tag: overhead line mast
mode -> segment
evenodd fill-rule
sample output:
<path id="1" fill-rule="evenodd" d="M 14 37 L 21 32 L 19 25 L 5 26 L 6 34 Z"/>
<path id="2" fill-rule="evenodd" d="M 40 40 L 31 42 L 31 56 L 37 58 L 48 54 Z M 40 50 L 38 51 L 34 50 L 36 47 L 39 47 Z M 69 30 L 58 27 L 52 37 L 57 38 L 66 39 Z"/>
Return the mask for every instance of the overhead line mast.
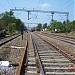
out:
<path id="1" fill-rule="evenodd" d="M 20 9 L 14 8 L 16 9 L 10 9 L 10 11 L 23 11 L 28 12 L 28 21 L 29 19 L 29 14 L 30 12 L 34 12 L 47 13 L 51 13 L 52 15 L 52 21 L 53 19 L 53 15 L 54 13 L 59 14 L 66 14 L 67 18 L 68 21 L 69 12 L 65 12 L 55 11 L 49 11 L 37 10 L 32 9 L 34 10 L 29 10 L 22 8 L 24 9 Z"/>

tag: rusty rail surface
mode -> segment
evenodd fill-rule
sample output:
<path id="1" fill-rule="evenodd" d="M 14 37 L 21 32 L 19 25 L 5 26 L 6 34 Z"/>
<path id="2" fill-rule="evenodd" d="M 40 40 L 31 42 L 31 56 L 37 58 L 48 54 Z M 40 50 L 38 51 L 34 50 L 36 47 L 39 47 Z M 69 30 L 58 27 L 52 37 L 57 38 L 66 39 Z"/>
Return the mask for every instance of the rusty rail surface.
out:
<path id="1" fill-rule="evenodd" d="M 18 68 L 17 73 L 16 75 L 21 75 L 21 71 L 23 64 L 24 57 L 26 53 L 28 42 L 28 40 L 26 40 L 26 42 L 24 50 L 20 59 Z"/>
<path id="2" fill-rule="evenodd" d="M 51 45 L 55 48 L 66 57 L 72 62 L 75 63 L 75 59 L 73 58 L 75 58 L 75 54 L 71 51 L 70 50 L 66 50 L 61 46 L 57 44 L 56 44 L 49 40 L 45 37 L 40 36 L 39 34 L 34 34 L 36 35 L 46 42 Z M 69 56 L 69 54 L 70 54 L 70 55 Z M 72 56 L 73 56 L 73 57 L 72 58 Z"/>
<path id="3" fill-rule="evenodd" d="M 38 63 L 39 67 L 40 75 L 45 75 L 45 73 L 42 65 L 41 60 L 38 53 L 37 48 L 37 47 L 34 40 L 33 41 L 33 36 L 32 38 L 33 44 L 35 51 L 36 55 L 38 59 Z"/>

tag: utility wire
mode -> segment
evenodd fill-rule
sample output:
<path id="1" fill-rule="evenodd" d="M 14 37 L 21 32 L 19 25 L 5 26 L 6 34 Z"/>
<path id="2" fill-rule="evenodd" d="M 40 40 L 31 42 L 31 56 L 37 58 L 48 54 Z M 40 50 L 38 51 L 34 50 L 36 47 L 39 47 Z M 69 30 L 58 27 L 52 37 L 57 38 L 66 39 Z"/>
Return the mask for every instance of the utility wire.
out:
<path id="1" fill-rule="evenodd" d="M 44 2 L 44 0 L 39 0 L 38 8 L 41 9 L 41 6 Z"/>
<path id="2" fill-rule="evenodd" d="M 61 10 L 61 11 L 66 9 L 70 8 L 70 6 L 75 2 L 71 2 L 62 9 Z"/>
<path id="3" fill-rule="evenodd" d="M 21 13 L 14 13 L 18 15 L 14 15 L 16 16 L 21 15 Z"/>
<path id="4" fill-rule="evenodd" d="M 42 0 L 39 0 L 37 8 L 38 9 L 40 5 L 40 1 Z"/>
<path id="5" fill-rule="evenodd" d="M 3 6 L 0 2 L 0 6 L 5 10 L 8 10 Z"/>
<path id="6" fill-rule="evenodd" d="M 41 0 L 39 0 L 38 8 L 40 9 L 41 4 Z"/>
<path id="7" fill-rule="evenodd" d="M 9 1 L 7 0 L 7 1 L 11 8 L 13 8 Z"/>
<path id="8" fill-rule="evenodd" d="M 41 6 L 44 2 L 44 0 L 39 0 L 38 4 L 38 8 L 36 9 L 41 9 Z M 38 15 L 39 14 L 35 15 L 38 16 Z"/>
<path id="9" fill-rule="evenodd" d="M 68 0 L 66 0 L 63 4 L 59 5 L 60 6 L 55 9 L 57 10 L 61 8 L 61 7 L 65 6 L 65 3 L 68 3 Z M 65 0 L 61 1 L 63 2 Z"/>
<path id="10" fill-rule="evenodd" d="M 71 1 L 71 2 L 67 0 L 68 1 L 66 1 L 56 10 L 60 9 L 60 11 L 65 11 L 66 9 L 69 13 L 69 10 L 68 9 L 73 5 L 73 1 Z M 61 9 L 59 8 L 62 7 Z"/>
<path id="11" fill-rule="evenodd" d="M 11 1 L 12 4 L 15 8 L 15 5 L 12 0 Z"/>
<path id="12" fill-rule="evenodd" d="M 41 4 L 45 3 L 44 2 L 44 0 L 42 0 Z"/>

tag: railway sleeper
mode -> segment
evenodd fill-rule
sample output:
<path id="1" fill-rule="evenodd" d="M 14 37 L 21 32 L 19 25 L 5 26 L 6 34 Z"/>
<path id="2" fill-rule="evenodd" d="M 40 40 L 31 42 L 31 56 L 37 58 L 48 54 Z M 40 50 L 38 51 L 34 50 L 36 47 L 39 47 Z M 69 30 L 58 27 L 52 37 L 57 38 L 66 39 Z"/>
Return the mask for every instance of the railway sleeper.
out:
<path id="1" fill-rule="evenodd" d="M 45 66 L 65 66 L 63 67 L 68 66 L 74 66 L 74 64 L 70 62 L 68 63 L 61 62 L 63 63 L 59 62 L 54 62 L 56 63 L 52 62 L 54 63 L 50 62 L 43 62 L 42 64 Z"/>
<path id="2" fill-rule="evenodd" d="M 31 36 L 30 35 L 29 41 L 28 52 L 27 57 L 27 61 L 26 74 L 24 75 L 41 75 L 39 73 L 39 69 L 37 65 L 35 54 L 34 48 L 32 42 Z"/>
<path id="3" fill-rule="evenodd" d="M 46 75 L 75 75 L 75 72 L 46 72 Z"/>
<path id="4" fill-rule="evenodd" d="M 52 50 L 55 51 L 55 49 L 57 49 L 57 48 L 53 48 L 50 50 L 51 52 L 49 52 L 49 47 L 45 46 L 45 44 L 41 44 L 41 42 L 44 43 L 42 42 L 42 39 L 38 38 L 35 37 L 34 41 L 35 40 L 35 44 L 36 44 L 38 52 L 41 59 L 42 66 L 43 65 L 44 69 L 46 75 L 75 75 L 75 71 L 73 69 L 67 69 L 65 67 L 74 66 L 74 64 L 73 63 L 71 63 L 71 61 L 70 61 L 64 56 L 63 59 L 60 57 L 63 56 L 61 53 L 59 53 L 59 51 L 56 50 L 57 52 L 55 53 L 55 52 L 52 52 Z M 40 43 L 40 45 L 39 46 L 37 46 L 38 43 Z M 54 59 L 52 59 L 48 57 L 53 57 Z M 40 41 L 37 41 L 37 39 L 40 39 Z M 58 59 L 56 58 L 58 56 L 60 59 Z M 44 57 L 46 57 L 47 56 L 48 58 L 46 58 L 44 59 Z M 48 49 L 48 52 L 47 52 L 47 49 Z M 37 43 L 37 42 L 39 42 Z M 48 48 L 46 49 L 46 48 Z M 45 51 L 43 52 L 43 51 Z M 54 46 L 53 46 L 54 47 Z M 43 57 L 43 58 L 42 57 Z M 54 57 L 55 57 L 55 58 Z M 52 65 L 53 65 L 53 66 Z"/>
<path id="5" fill-rule="evenodd" d="M 45 72 L 75 72 L 75 70 L 69 69 L 70 68 L 60 67 L 52 67 L 48 66 L 50 67 L 44 67 Z"/>

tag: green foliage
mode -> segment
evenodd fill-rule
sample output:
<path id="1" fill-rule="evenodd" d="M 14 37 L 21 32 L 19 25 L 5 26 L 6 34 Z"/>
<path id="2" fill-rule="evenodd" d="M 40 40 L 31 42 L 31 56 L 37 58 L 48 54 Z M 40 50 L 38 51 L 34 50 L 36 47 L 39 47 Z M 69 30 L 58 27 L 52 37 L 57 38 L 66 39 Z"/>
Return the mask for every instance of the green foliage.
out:
<path id="1" fill-rule="evenodd" d="M 43 25 L 43 29 L 47 28 L 47 23 L 46 23 L 44 24 Z"/>
<path id="2" fill-rule="evenodd" d="M 40 31 L 42 30 L 42 24 L 40 22 L 37 26 L 37 30 Z"/>
<path id="3" fill-rule="evenodd" d="M 56 20 L 52 20 L 54 21 L 51 21 L 49 27 L 48 25 L 48 30 L 50 30 L 52 32 L 70 32 L 75 31 L 75 20 L 71 22 L 68 20 L 69 21 L 64 21 L 63 23 Z M 57 31 L 54 30 L 57 29 Z"/>
<path id="4" fill-rule="evenodd" d="M 21 30 L 21 26 L 22 24 L 24 28 L 24 24 L 20 19 L 16 19 L 15 16 L 14 16 L 12 11 L 9 12 L 7 12 L 0 14 L 0 25 L 5 25 L 6 26 L 6 30 L 5 28 L 4 33 L 9 34 L 13 35 L 12 34 L 14 33 L 22 31 Z M 26 26 L 25 27 L 26 29 Z"/>
<path id="5" fill-rule="evenodd" d="M 68 29 L 71 31 L 69 32 L 74 31 L 75 31 L 75 21 L 73 21 L 69 24 Z"/>
<path id="6" fill-rule="evenodd" d="M 13 32 L 13 26 L 11 22 L 10 24 L 9 22 L 8 27 L 9 34 L 12 34 Z"/>
<path id="7" fill-rule="evenodd" d="M 55 20 L 51 21 L 51 22 L 48 29 L 53 32 L 65 32 L 66 30 L 66 25 L 65 20 L 63 23 L 56 20 Z M 56 28 L 57 31 L 55 31 Z"/>

